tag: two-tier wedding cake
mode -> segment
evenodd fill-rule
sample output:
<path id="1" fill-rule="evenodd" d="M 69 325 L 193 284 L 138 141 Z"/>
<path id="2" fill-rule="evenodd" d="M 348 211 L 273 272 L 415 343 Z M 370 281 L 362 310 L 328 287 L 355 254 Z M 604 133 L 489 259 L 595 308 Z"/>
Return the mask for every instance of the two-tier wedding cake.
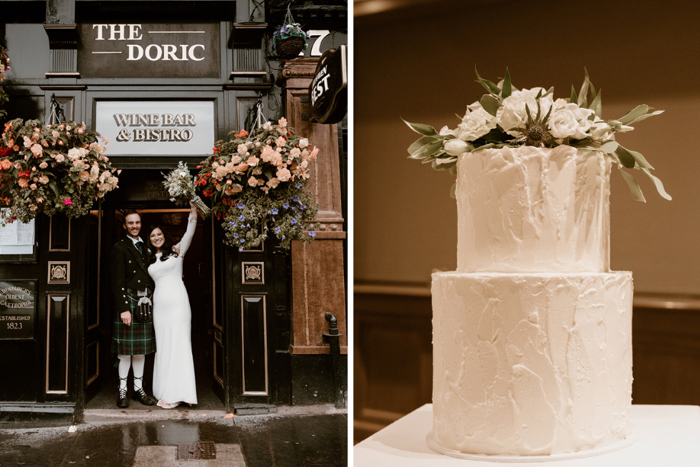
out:
<path id="1" fill-rule="evenodd" d="M 439 133 L 427 125 L 408 124 L 424 136 L 409 149 L 412 158 L 434 163 L 432 167 L 452 170 L 457 176 L 455 195 L 458 209 L 458 266 L 455 272 L 435 272 L 432 279 L 433 313 L 433 399 L 434 421 L 430 440 L 446 452 L 504 456 L 558 455 L 620 444 L 630 436 L 629 414 L 631 402 L 632 366 L 631 324 L 633 287 L 631 273 L 609 271 L 609 178 L 612 165 L 638 169 L 656 180 L 642 155 L 624 148 L 614 141 L 613 133 L 631 130 L 630 124 L 657 113 L 642 105 L 617 121 L 600 119 L 600 96 L 592 92 L 591 104 L 574 94 L 570 100 L 556 99 L 541 88 L 518 90 L 512 87 L 508 73 L 498 85 L 477 77 L 489 93 L 470 106 L 461 124 L 454 130 L 444 128 Z M 627 172 L 623 173 L 636 199 L 643 199 L 636 180 Z M 588 95 L 590 82 L 586 79 L 580 95 Z M 660 194 L 670 199 L 658 181 Z"/>

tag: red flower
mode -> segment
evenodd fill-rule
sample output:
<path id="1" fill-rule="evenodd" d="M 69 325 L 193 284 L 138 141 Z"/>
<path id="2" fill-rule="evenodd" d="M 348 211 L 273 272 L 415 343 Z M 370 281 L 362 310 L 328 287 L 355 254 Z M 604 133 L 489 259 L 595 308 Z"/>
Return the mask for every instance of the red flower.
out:
<path id="1" fill-rule="evenodd" d="M 211 197 L 213 193 L 212 190 L 211 190 L 208 189 L 203 191 L 203 195 L 206 197 Z"/>
<path id="2" fill-rule="evenodd" d="M 13 151 L 9 148 L 4 147 L 0 148 L 0 157 L 4 157 L 10 155 L 12 152 Z"/>

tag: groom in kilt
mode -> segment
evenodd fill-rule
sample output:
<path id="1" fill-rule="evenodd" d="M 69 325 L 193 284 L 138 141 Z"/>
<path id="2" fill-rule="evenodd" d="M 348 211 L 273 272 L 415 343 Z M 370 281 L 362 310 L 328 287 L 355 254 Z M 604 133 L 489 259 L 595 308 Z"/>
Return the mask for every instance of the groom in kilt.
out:
<path id="1" fill-rule="evenodd" d="M 155 335 L 152 322 L 141 322 L 135 319 L 135 313 L 140 302 L 152 303 L 154 283 L 147 271 L 149 263 L 149 250 L 139 236 L 141 228 L 141 217 L 136 211 L 130 210 L 124 213 L 124 227 L 128 235 L 113 246 L 110 261 L 111 281 L 116 310 L 111 350 L 118 355 L 119 363 L 119 377 L 120 381 L 117 407 L 126 408 L 130 404 L 127 395 L 127 381 L 130 368 L 133 368 L 134 380 L 134 391 L 133 398 L 145 405 L 154 405 L 155 400 L 146 394 L 143 388 L 143 377 L 145 365 L 145 356 L 156 351 Z"/>

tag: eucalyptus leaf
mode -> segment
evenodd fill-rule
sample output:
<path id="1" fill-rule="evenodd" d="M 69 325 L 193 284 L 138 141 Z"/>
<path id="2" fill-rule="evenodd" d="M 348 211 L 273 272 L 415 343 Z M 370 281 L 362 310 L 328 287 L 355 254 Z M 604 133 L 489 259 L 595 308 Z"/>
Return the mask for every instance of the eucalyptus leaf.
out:
<path id="1" fill-rule="evenodd" d="M 573 85 L 572 86 L 571 90 L 570 103 L 577 103 L 578 101 L 577 94 Z"/>
<path id="2" fill-rule="evenodd" d="M 644 104 L 643 104 L 636 107 L 630 111 L 621 118 L 617 119 L 621 124 L 626 125 L 635 121 L 639 117 L 647 113 L 650 109 L 650 107 Z"/>
<path id="3" fill-rule="evenodd" d="M 408 122 L 402 119 L 412 130 L 416 132 L 425 136 L 438 136 L 438 132 L 432 126 L 423 124 L 413 123 Z"/>
<path id="4" fill-rule="evenodd" d="M 496 116 L 498 110 L 501 104 L 494 96 L 487 94 L 482 96 L 480 102 L 482 106 L 487 112 L 493 116 Z"/>
<path id="5" fill-rule="evenodd" d="M 644 120 L 650 117 L 662 114 L 665 111 L 661 110 L 658 110 L 660 111 L 656 111 L 639 116 L 629 123 L 630 124 L 636 123 Z"/>
<path id="6" fill-rule="evenodd" d="M 619 145 L 616 141 L 610 140 L 611 141 L 607 141 L 600 146 L 600 151 L 604 152 L 605 153 L 612 153 L 616 151 L 619 146 Z"/>
<path id="7" fill-rule="evenodd" d="M 617 146 L 619 147 L 614 151 L 620 161 L 624 167 L 629 168 L 634 168 L 635 164 L 635 160 L 634 158 L 627 149 L 621 146 Z"/>
<path id="8" fill-rule="evenodd" d="M 583 108 L 587 108 L 587 98 L 590 82 L 587 70 L 584 67 L 585 74 L 585 78 L 580 91 L 578 95 L 578 105 Z"/>
<path id="9" fill-rule="evenodd" d="M 56 183 L 52 181 L 52 182 L 49 183 L 49 186 L 52 190 L 57 198 L 61 197 L 60 196 Z"/>
<path id="10" fill-rule="evenodd" d="M 651 174 L 650 170 L 645 168 L 639 169 L 646 174 L 653 182 L 659 194 L 664 198 L 668 200 L 672 200 L 672 198 L 665 190 L 663 184 L 659 178 Z"/>
<path id="11" fill-rule="evenodd" d="M 435 138 L 426 136 L 419 139 L 409 146 L 408 151 L 409 154 L 412 154 L 421 148 L 425 145 L 433 142 L 437 139 Z"/>
<path id="12" fill-rule="evenodd" d="M 430 156 L 443 149 L 443 141 L 438 140 L 434 142 L 426 144 L 416 151 L 409 156 L 409 159 L 415 159 L 419 160 L 424 159 Z"/>
<path id="13" fill-rule="evenodd" d="M 602 112 L 602 97 L 601 99 L 602 90 L 599 90 L 592 101 L 590 107 L 590 109 L 594 111 L 595 116 L 601 118 Z"/>
<path id="14" fill-rule="evenodd" d="M 631 150 L 626 150 L 633 156 L 638 166 L 643 169 L 654 169 L 644 157 L 641 153 Z"/>
<path id="15" fill-rule="evenodd" d="M 512 94 L 511 79 L 508 68 L 506 68 L 506 72 L 501 93 L 502 98 L 504 99 L 508 97 Z"/>
<path id="16" fill-rule="evenodd" d="M 475 72 L 477 79 L 476 81 L 484 87 L 484 88 L 491 93 L 498 95 L 502 92 L 501 91 L 496 84 L 488 80 L 481 78 L 477 71 L 475 65 Z"/>
<path id="17" fill-rule="evenodd" d="M 632 195 L 635 200 L 643 202 L 646 202 L 645 198 L 637 181 L 634 176 L 628 173 L 623 170 L 620 170 L 621 175 L 622 173 L 623 178 L 627 183 L 630 189 Z"/>

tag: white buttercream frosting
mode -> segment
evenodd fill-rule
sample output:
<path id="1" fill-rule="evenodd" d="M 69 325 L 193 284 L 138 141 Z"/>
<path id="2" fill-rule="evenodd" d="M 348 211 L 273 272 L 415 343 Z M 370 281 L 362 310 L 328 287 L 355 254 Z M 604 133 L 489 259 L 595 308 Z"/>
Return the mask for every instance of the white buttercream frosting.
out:
<path id="1" fill-rule="evenodd" d="M 632 377 L 631 317 L 633 288 L 631 273 L 532 273 L 528 274 L 443 272 L 433 274 L 434 379 L 433 386 L 434 431 L 438 442 L 448 448 L 471 453 L 508 455 L 544 455 L 579 451 L 609 444 L 627 437 Z"/>
<path id="2" fill-rule="evenodd" d="M 489 272 L 607 272 L 609 268 L 609 179 L 611 160 L 600 152 L 579 150 L 563 145 L 553 149 L 529 147 L 490 149 L 464 154 L 459 158 L 456 195 L 458 208 L 458 272 Z"/>

